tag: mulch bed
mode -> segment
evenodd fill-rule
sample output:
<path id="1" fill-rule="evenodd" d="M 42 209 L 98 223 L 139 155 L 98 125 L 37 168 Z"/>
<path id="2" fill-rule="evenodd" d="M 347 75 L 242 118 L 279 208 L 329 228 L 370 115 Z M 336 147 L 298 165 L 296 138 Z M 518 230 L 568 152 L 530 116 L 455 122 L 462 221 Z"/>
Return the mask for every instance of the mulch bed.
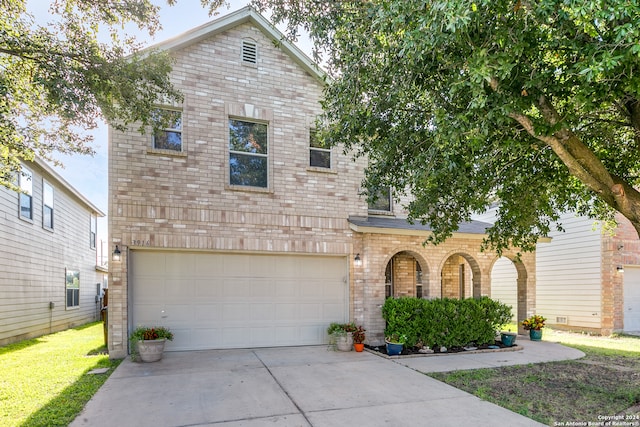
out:
<path id="1" fill-rule="evenodd" d="M 419 356 L 447 355 L 461 353 L 471 354 L 480 352 L 513 351 L 520 350 L 523 348 L 517 345 L 517 343 L 512 346 L 507 346 L 498 341 L 496 341 L 494 345 L 485 344 L 466 350 L 462 347 L 456 347 L 448 348 L 446 352 L 441 352 L 439 348 L 435 349 L 433 353 L 419 353 L 419 347 L 410 347 L 412 348 L 405 347 L 400 355 L 396 356 L 388 356 L 387 355 L 386 346 L 384 345 L 377 346 L 365 345 L 365 348 L 372 352 L 390 357 L 410 356 L 414 357 Z"/>

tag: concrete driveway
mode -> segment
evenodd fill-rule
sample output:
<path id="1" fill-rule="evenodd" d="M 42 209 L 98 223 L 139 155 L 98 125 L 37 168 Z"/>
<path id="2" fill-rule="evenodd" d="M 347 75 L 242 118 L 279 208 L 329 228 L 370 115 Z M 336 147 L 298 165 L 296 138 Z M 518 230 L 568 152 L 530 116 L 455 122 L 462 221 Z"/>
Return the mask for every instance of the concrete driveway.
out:
<path id="1" fill-rule="evenodd" d="M 541 424 L 482 400 L 431 378 L 418 371 L 430 371 L 425 362 L 432 360 L 437 371 L 445 360 L 469 366 L 472 355 L 390 360 L 370 353 L 342 352 L 329 351 L 326 346 L 178 352 L 168 352 L 160 362 L 145 364 L 124 360 L 71 426 L 218 426 L 340 426 L 352 423 L 369 426 L 408 426 L 427 425 L 450 426 L 490 425 L 537 426 Z M 494 353 L 493 359 L 501 366 L 506 358 L 522 362 L 526 350 L 519 352 Z M 536 352 L 548 353 L 543 347 L 567 348 L 550 343 L 537 343 Z M 478 355 L 480 366 L 491 365 L 486 355 Z M 564 358 L 580 357 L 578 352 Z"/>

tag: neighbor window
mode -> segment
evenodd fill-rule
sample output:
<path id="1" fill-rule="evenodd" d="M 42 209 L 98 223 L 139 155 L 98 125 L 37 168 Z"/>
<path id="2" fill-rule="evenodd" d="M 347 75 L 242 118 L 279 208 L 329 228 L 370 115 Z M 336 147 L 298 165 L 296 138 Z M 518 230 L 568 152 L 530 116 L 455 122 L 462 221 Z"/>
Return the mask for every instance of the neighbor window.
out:
<path id="1" fill-rule="evenodd" d="M 43 227 L 49 229 L 54 229 L 54 191 L 53 186 L 43 180 Z"/>
<path id="2" fill-rule="evenodd" d="M 267 125 L 263 123 L 248 122 L 243 120 L 229 119 L 229 151 L 230 181 L 231 185 L 268 188 L 268 162 Z"/>
<path id="3" fill-rule="evenodd" d="M 97 219 L 96 215 L 92 214 L 91 213 L 90 220 L 90 248 L 95 249 L 96 247 L 97 224 Z"/>
<path id="4" fill-rule="evenodd" d="M 182 112 L 177 110 L 162 109 L 157 111 L 154 116 L 153 120 L 157 122 L 162 122 L 162 128 L 154 132 L 153 137 L 153 148 L 156 149 L 176 151 L 181 152 L 183 148 L 182 143 Z M 164 117 L 161 117 L 160 112 L 162 112 Z"/>
<path id="5" fill-rule="evenodd" d="M 32 172 L 25 168 L 23 168 L 19 175 L 19 187 L 21 191 L 19 194 L 19 198 L 20 212 L 19 214 L 21 218 L 32 220 L 33 218 L 32 192 L 33 186 L 33 179 Z"/>
<path id="6" fill-rule="evenodd" d="M 310 145 L 310 166 L 314 167 L 325 168 L 331 168 L 331 152 L 330 148 L 326 142 L 319 139 L 316 130 L 311 129 L 310 132 L 309 147 Z"/>
<path id="7" fill-rule="evenodd" d="M 385 187 L 376 191 L 375 192 L 376 197 L 374 201 L 369 203 L 368 210 L 378 211 L 391 212 L 391 191 L 389 187 Z"/>
<path id="8" fill-rule="evenodd" d="M 66 307 L 68 308 L 79 307 L 79 287 L 80 283 L 79 278 L 79 271 L 76 270 L 66 269 Z"/>

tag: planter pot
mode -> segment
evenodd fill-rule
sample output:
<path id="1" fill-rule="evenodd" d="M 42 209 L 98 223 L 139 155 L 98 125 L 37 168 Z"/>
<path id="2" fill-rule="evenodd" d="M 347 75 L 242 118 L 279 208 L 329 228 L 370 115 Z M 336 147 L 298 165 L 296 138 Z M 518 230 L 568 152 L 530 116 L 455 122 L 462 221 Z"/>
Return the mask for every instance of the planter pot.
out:
<path id="1" fill-rule="evenodd" d="M 404 344 L 400 343 L 394 343 L 386 342 L 387 355 L 389 356 L 398 355 L 402 352 Z"/>
<path id="2" fill-rule="evenodd" d="M 351 351 L 353 346 L 353 342 L 352 333 L 348 333 L 345 335 L 341 335 L 337 337 L 336 338 L 336 348 L 340 351 Z"/>
<path id="3" fill-rule="evenodd" d="M 137 342 L 137 349 L 141 362 L 155 362 L 161 360 L 163 353 L 166 339 L 160 339 L 156 340 L 142 340 Z"/>
<path id="4" fill-rule="evenodd" d="M 364 349 L 364 343 L 354 343 L 353 345 L 356 352 L 362 352 Z"/>
<path id="5" fill-rule="evenodd" d="M 508 332 L 502 332 L 501 335 L 501 342 L 506 346 L 513 346 L 515 343 L 517 335 L 516 333 Z"/>
<path id="6" fill-rule="evenodd" d="M 530 340 L 533 341 L 540 341 L 542 338 L 542 330 L 538 330 L 533 329 L 529 330 Z"/>

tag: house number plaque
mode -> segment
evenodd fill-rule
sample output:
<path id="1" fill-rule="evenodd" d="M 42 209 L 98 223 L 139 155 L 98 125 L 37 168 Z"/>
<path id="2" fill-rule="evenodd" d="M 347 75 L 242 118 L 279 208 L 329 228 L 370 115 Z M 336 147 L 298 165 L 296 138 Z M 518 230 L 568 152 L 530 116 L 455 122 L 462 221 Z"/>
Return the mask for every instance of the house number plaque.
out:
<path id="1" fill-rule="evenodd" d="M 150 246 L 150 240 L 131 240 L 131 245 L 134 246 Z"/>

